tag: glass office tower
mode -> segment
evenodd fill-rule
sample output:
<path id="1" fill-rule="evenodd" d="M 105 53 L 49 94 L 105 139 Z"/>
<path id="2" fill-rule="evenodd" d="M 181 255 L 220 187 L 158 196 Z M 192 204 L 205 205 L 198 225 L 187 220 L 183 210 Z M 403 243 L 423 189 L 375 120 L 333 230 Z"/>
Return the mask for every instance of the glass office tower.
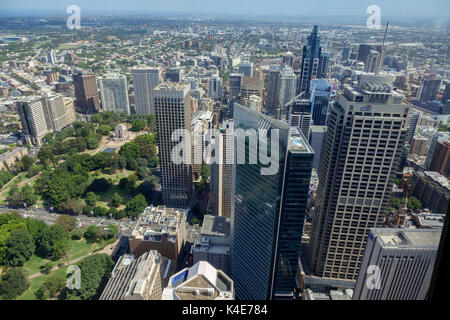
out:
<path id="1" fill-rule="evenodd" d="M 285 293 L 291 291 L 295 285 L 294 278 L 303 225 L 304 211 L 308 195 L 309 179 L 312 164 L 313 152 L 303 137 L 296 128 L 290 129 L 286 123 L 235 103 L 234 108 L 235 129 L 279 129 L 279 150 L 278 171 L 271 175 L 262 175 L 260 170 L 263 166 L 259 161 L 255 164 L 249 164 L 249 155 L 257 153 L 257 149 L 252 147 L 248 140 L 245 145 L 246 164 L 236 164 L 238 157 L 242 156 L 235 144 L 235 160 L 233 176 L 234 184 L 234 210 L 232 220 L 233 246 L 232 251 L 232 277 L 235 282 L 236 294 L 237 299 L 270 299 L 274 297 L 279 288 Z M 308 160 L 304 160 L 300 154 L 304 154 Z"/>

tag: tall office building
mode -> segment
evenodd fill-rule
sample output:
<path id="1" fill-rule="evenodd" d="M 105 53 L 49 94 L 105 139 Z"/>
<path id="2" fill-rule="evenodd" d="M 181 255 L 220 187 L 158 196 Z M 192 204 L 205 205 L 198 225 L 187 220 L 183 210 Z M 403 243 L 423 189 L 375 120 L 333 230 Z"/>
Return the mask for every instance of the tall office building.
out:
<path id="1" fill-rule="evenodd" d="M 440 141 L 438 139 L 435 145 L 429 168 L 430 171 L 435 171 L 439 173 L 447 178 L 450 178 L 450 140 Z"/>
<path id="2" fill-rule="evenodd" d="M 333 101 L 335 96 L 335 92 L 333 89 L 333 85 L 330 80 L 320 79 L 311 80 L 310 88 L 311 112 L 313 124 L 318 126 L 322 126 L 327 124 L 327 119 L 331 102 Z"/>
<path id="3" fill-rule="evenodd" d="M 348 47 L 344 47 L 346 48 L 343 48 L 342 55 L 342 60 L 344 60 L 344 61 L 349 59 L 350 57 L 351 52 L 352 54 L 352 48 Z"/>
<path id="4" fill-rule="evenodd" d="M 311 137 L 310 142 L 311 146 L 314 151 L 314 156 L 313 167 L 316 171 L 317 173 L 319 170 L 319 166 L 320 162 L 323 143 L 325 139 L 325 137 L 327 130 L 327 126 L 318 126 L 312 125 L 311 128 Z"/>
<path id="5" fill-rule="evenodd" d="M 161 75 L 161 71 L 159 68 L 141 67 L 131 69 L 133 85 L 135 97 L 135 104 L 136 114 L 147 115 L 151 114 L 155 114 L 155 109 L 153 95 L 153 90 L 156 86 L 160 84 Z"/>
<path id="6" fill-rule="evenodd" d="M 378 51 L 374 50 L 370 50 L 366 57 L 364 69 L 364 72 L 370 73 L 374 73 L 377 71 L 381 57 L 380 53 Z"/>
<path id="7" fill-rule="evenodd" d="M 295 57 L 292 52 L 289 51 L 283 56 L 282 65 L 284 65 L 288 66 L 292 68 L 294 64 Z"/>
<path id="8" fill-rule="evenodd" d="M 279 102 L 278 93 L 278 83 L 280 76 L 280 66 L 272 65 L 271 64 L 267 78 L 268 89 L 267 90 L 267 95 L 266 99 L 265 104 L 266 109 L 273 112 L 278 106 L 278 100 Z"/>
<path id="9" fill-rule="evenodd" d="M 75 108 L 79 110 L 84 113 L 94 113 L 100 110 L 100 103 L 96 78 L 95 74 L 89 74 L 80 72 L 72 74 L 76 101 L 75 99 Z"/>
<path id="10" fill-rule="evenodd" d="M 102 106 L 103 111 L 112 111 L 118 113 L 126 113 L 128 116 L 130 113 L 130 109 L 128 97 L 128 87 L 126 77 L 118 74 L 110 74 L 98 79 L 98 84 L 100 91 L 100 95 Z"/>
<path id="11" fill-rule="evenodd" d="M 190 90 L 189 85 L 174 83 L 164 83 L 157 86 L 153 91 L 156 120 L 157 135 L 161 172 L 161 181 L 163 200 L 164 204 L 170 206 L 184 206 L 188 205 L 192 191 L 192 165 L 185 162 L 190 162 L 190 156 L 186 153 L 190 151 L 185 150 L 186 154 L 182 155 L 188 159 L 182 164 L 175 164 L 171 157 L 172 150 L 179 144 L 179 141 L 172 141 L 172 133 L 178 129 L 185 129 L 190 135 L 191 129 Z"/>
<path id="12" fill-rule="evenodd" d="M 220 129 L 220 134 L 216 151 L 219 151 L 219 163 L 215 163 L 211 164 L 211 193 L 210 198 L 212 202 L 212 206 L 213 214 L 219 216 L 224 216 L 231 219 L 232 207 L 232 183 L 233 165 L 227 158 L 227 154 L 233 152 L 234 142 L 233 129 L 234 131 L 234 124 L 232 120 L 224 120 Z"/>
<path id="13" fill-rule="evenodd" d="M 369 229 L 383 223 L 390 201 L 393 180 L 397 172 L 407 131 L 409 109 L 408 105 L 402 103 L 403 97 L 392 88 L 394 77 L 390 75 L 361 74 L 358 85 L 354 87 L 345 84 L 343 92 L 339 92 L 331 109 L 327 132 L 322 151 L 319 173 L 319 183 L 313 216 L 312 228 L 308 252 L 309 265 L 312 273 L 320 277 L 348 280 L 356 280 Z"/>
<path id="14" fill-rule="evenodd" d="M 358 48 L 357 59 L 357 61 L 364 62 L 365 62 L 368 55 L 373 48 L 373 46 L 368 44 L 360 44 Z"/>
<path id="15" fill-rule="evenodd" d="M 54 50 L 50 50 L 47 54 L 47 62 L 52 65 L 55 65 L 57 61 L 56 60 L 56 56 Z"/>
<path id="16" fill-rule="evenodd" d="M 57 132 L 69 125 L 74 121 L 73 109 L 66 105 L 62 96 L 57 95 L 55 96 L 46 96 L 45 100 L 46 104 L 44 106 L 44 113 L 48 129 Z"/>
<path id="17" fill-rule="evenodd" d="M 17 102 L 16 104 L 22 126 L 22 130 L 25 135 L 27 142 L 36 145 L 41 145 L 41 141 L 43 136 L 48 133 L 52 129 L 47 126 L 48 119 L 45 115 L 44 109 L 46 106 L 45 98 L 36 96 L 31 96 L 33 97 L 28 97 L 23 100 Z"/>
<path id="18" fill-rule="evenodd" d="M 289 113 L 288 118 L 288 122 L 291 127 L 295 127 L 300 130 L 308 142 L 309 141 L 311 124 L 312 120 L 310 111 L 311 109 L 311 103 L 309 99 L 294 98 L 292 101 L 287 104 L 287 108 Z"/>
<path id="19" fill-rule="evenodd" d="M 234 73 L 232 74 L 230 74 L 229 81 L 230 94 L 232 98 L 236 98 L 240 93 L 241 88 L 242 74 Z"/>
<path id="20" fill-rule="evenodd" d="M 416 129 L 419 118 L 421 114 L 421 112 L 420 111 L 412 110 L 410 114 L 410 117 L 409 126 L 406 139 L 406 143 L 410 145 L 411 147 L 412 142 Z"/>
<path id="21" fill-rule="evenodd" d="M 253 62 L 245 61 L 244 61 L 239 64 L 238 71 L 239 73 L 251 78 L 252 76 L 253 78 Z"/>
<path id="22" fill-rule="evenodd" d="M 236 143 L 233 180 L 234 190 L 234 216 L 232 216 L 232 228 L 233 240 L 231 270 L 238 299 L 270 299 L 276 297 L 291 296 L 295 285 L 295 277 L 310 180 L 313 152 L 301 133 L 295 128 L 291 128 L 285 123 L 235 103 L 234 108 L 234 116 L 235 128 L 260 130 L 268 129 L 272 135 L 278 130 L 279 153 L 271 159 L 277 163 L 278 169 L 274 174 L 264 175 L 260 170 L 264 167 L 259 160 L 255 165 L 246 160 L 243 165 L 236 162 L 245 159 L 245 154 L 255 155 L 259 152 L 251 147 L 251 142 L 245 143 L 245 150 L 240 150 L 240 143 Z M 269 143 L 262 137 L 259 146 Z"/>
<path id="23" fill-rule="evenodd" d="M 277 108 L 285 108 L 287 103 L 291 101 L 296 95 L 296 89 L 297 77 L 291 67 L 285 66 L 281 71 L 279 80 L 278 81 L 278 89 L 277 91 L 278 101 Z M 286 111 L 288 110 L 283 110 Z"/>
<path id="24" fill-rule="evenodd" d="M 306 97 L 309 97 L 310 91 L 310 81 L 315 78 L 321 78 L 325 76 L 327 72 L 329 60 L 329 55 L 322 53 L 322 49 L 320 46 L 320 38 L 318 34 L 318 27 L 319 26 L 315 25 L 311 34 L 308 38 L 307 45 L 303 46 L 302 63 L 302 68 L 300 77 L 297 89 L 297 94 L 304 92 L 306 93 Z"/>
<path id="25" fill-rule="evenodd" d="M 209 97 L 217 100 L 218 99 L 222 97 L 222 79 L 218 76 L 213 76 L 209 79 L 208 84 L 208 95 Z"/>
<path id="26" fill-rule="evenodd" d="M 425 300 L 429 288 L 440 239 L 441 231 L 422 229 L 376 228 L 371 230 L 369 236 L 352 300 Z M 379 270 L 379 280 L 374 275 L 373 266 L 377 266 Z"/>
<path id="27" fill-rule="evenodd" d="M 424 104 L 428 102 L 436 99 L 436 95 L 439 91 L 440 83 L 441 85 L 441 80 L 440 76 L 431 74 L 426 76 L 425 77 L 422 85 L 420 94 L 419 103 Z"/>

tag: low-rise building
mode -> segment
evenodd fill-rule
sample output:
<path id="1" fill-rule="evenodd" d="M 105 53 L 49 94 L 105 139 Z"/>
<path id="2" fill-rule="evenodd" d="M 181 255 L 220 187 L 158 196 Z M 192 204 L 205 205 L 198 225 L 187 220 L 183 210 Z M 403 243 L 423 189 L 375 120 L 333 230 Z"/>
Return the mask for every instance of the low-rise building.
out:
<path id="1" fill-rule="evenodd" d="M 161 206 L 156 207 L 152 206 L 146 208 L 137 223 L 129 239 L 130 249 L 132 255 L 139 256 L 151 250 L 157 250 L 163 256 L 169 259 L 177 260 L 179 254 L 184 245 L 185 231 L 186 221 L 188 209 L 178 209 Z"/>
<path id="2" fill-rule="evenodd" d="M 234 300 L 234 282 L 224 272 L 215 268 L 206 261 L 201 261 L 190 268 L 186 268 L 177 273 L 170 278 L 168 286 L 163 290 L 162 300 Z"/>
<path id="3" fill-rule="evenodd" d="M 230 219 L 224 216 L 219 216 L 205 215 L 200 236 L 200 240 L 195 242 L 191 250 L 193 257 L 193 262 L 194 264 L 200 261 L 207 261 L 216 268 L 221 270 L 230 275 L 231 253 L 231 246 L 230 223 Z"/>
<path id="4" fill-rule="evenodd" d="M 412 176 L 413 190 L 412 195 L 419 199 L 424 207 L 428 208 L 432 211 L 442 214 L 446 213 L 448 204 L 450 197 L 450 183 L 448 179 L 437 172 L 429 171 L 415 171 Z"/>

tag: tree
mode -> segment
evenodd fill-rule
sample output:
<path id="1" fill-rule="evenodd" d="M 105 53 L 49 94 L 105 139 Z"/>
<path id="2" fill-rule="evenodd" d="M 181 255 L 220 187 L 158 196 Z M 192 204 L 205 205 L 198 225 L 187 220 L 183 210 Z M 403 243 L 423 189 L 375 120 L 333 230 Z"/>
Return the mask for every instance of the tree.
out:
<path id="1" fill-rule="evenodd" d="M 37 241 L 37 246 L 36 253 L 45 258 L 49 256 L 54 254 L 59 255 L 64 250 L 62 249 L 67 249 L 66 245 L 68 244 L 63 241 L 63 239 L 69 239 L 69 235 L 62 226 L 58 224 L 54 224 L 48 228 L 46 232 L 43 232 L 40 236 Z M 56 245 L 55 247 L 55 243 L 59 243 Z"/>
<path id="2" fill-rule="evenodd" d="M 96 178 L 91 184 L 88 189 L 89 190 L 96 193 L 104 192 L 108 190 L 111 186 L 111 184 L 107 179 L 103 178 Z"/>
<path id="3" fill-rule="evenodd" d="M 94 225 L 90 225 L 87 229 L 85 233 L 84 232 L 84 237 L 90 242 L 95 242 L 99 241 L 102 237 L 102 231 L 100 227 Z"/>
<path id="4" fill-rule="evenodd" d="M 122 204 L 123 200 L 123 199 L 116 191 L 113 195 L 112 200 L 112 206 L 117 208 L 118 207 Z"/>
<path id="5" fill-rule="evenodd" d="M 409 210 L 416 211 L 418 211 L 422 206 L 421 202 L 415 197 L 410 197 L 408 200 L 407 206 Z"/>
<path id="6" fill-rule="evenodd" d="M 77 225 L 77 220 L 74 218 L 66 214 L 63 214 L 58 217 L 55 223 L 56 223 L 60 225 L 63 227 L 65 231 L 69 232 L 73 230 Z"/>
<path id="7" fill-rule="evenodd" d="M 89 192 L 86 196 L 85 201 L 88 206 L 94 207 L 96 203 L 99 199 L 99 197 L 93 192 Z"/>
<path id="8" fill-rule="evenodd" d="M 104 207 L 100 206 L 97 206 L 93 208 L 94 215 L 98 217 L 103 217 L 107 215 L 108 209 Z"/>
<path id="9" fill-rule="evenodd" d="M 398 198 L 393 198 L 392 197 L 391 202 L 393 208 L 398 210 L 399 209 L 400 209 L 403 204 L 403 200 Z"/>
<path id="10" fill-rule="evenodd" d="M 12 232 L 7 242 L 7 248 L 8 261 L 9 265 L 14 266 L 21 266 L 30 259 L 35 250 L 35 243 L 33 237 L 27 230 L 19 229 Z"/>
<path id="11" fill-rule="evenodd" d="M 50 261 L 48 262 L 42 266 L 42 270 L 48 274 L 50 273 L 54 266 L 52 262 Z"/>
<path id="12" fill-rule="evenodd" d="M 53 243 L 52 250 L 52 254 L 55 259 L 58 259 L 65 255 L 70 248 L 71 244 L 69 238 L 65 238 L 67 237 L 60 239 L 57 241 Z"/>
<path id="13" fill-rule="evenodd" d="M 118 229 L 117 225 L 111 224 L 112 225 L 108 225 L 108 228 L 107 226 L 106 231 L 103 236 L 105 240 L 106 239 L 109 239 L 115 237 L 118 233 L 119 229 Z"/>
<path id="14" fill-rule="evenodd" d="M 22 171 L 28 171 L 30 169 L 34 162 L 34 159 L 32 157 L 25 155 L 20 161 L 22 164 Z"/>
<path id="15" fill-rule="evenodd" d="M 85 206 L 84 202 L 82 199 L 78 198 L 75 199 L 71 198 L 64 202 L 60 205 L 60 209 L 64 212 L 66 212 L 72 214 L 80 215 L 83 213 L 83 209 Z"/>
<path id="16" fill-rule="evenodd" d="M 28 289 L 29 283 L 26 277 L 25 273 L 23 269 L 19 267 L 13 267 L 15 268 L 10 268 L 6 270 L 3 274 L 1 278 L 0 285 L 0 296 L 6 300 L 10 300 L 14 299 L 19 296 Z"/>
<path id="17" fill-rule="evenodd" d="M 84 233 L 83 229 L 79 228 L 75 230 L 71 233 L 71 239 L 74 240 L 81 240 L 84 234 Z"/>
<path id="18" fill-rule="evenodd" d="M 108 136 L 112 130 L 112 128 L 108 125 L 100 125 L 96 130 L 97 133 L 105 136 Z"/>
<path id="19" fill-rule="evenodd" d="M 138 194 L 131 200 L 126 204 L 126 208 L 125 209 L 128 215 L 132 217 L 136 217 L 141 213 L 143 212 L 147 205 L 147 202 L 145 198 L 142 194 Z"/>
<path id="20" fill-rule="evenodd" d="M 145 129 L 147 125 L 147 121 L 143 119 L 137 119 L 132 121 L 132 131 L 139 132 L 137 131 L 141 131 Z"/>
<path id="21" fill-rule="evenodd" d="M 50 298 L 53 298 L 61 289 L 65 287 L 66 283 L 66 279 L 64 278 L 65 277 L 53 275 L 55 276 L 51 276 L 46 280 L 45 280 L 39 289 L 35 292 L 35 296 L 39 299 L 42 300 L 46 300 Z"/>
<path id="22" fill-rule="evenodd" d="M 78 264 L 81 271 L 81 286 L 80 290 L 67 290 L 67 299 L 74 299 L 89 300 L 98 298 L 106 285 L 114 266 L 114 262 L 112 261 L 111 257 L 106 254 L 96 254 L 83 258 Z"/>

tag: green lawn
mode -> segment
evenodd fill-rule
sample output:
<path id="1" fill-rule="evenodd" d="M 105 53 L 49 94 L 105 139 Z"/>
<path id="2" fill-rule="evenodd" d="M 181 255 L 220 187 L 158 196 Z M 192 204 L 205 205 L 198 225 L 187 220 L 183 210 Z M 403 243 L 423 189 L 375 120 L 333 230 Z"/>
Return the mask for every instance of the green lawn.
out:
<path id="1" fill-rule="evenodd" d="M 67 267 L 64 267 L 57 270 L 56 270 L 49 275 L 46 274 L 35 278 L 31 279 L 30 284 L 30 288 L 23 294 L 19 297 L 18 296 L 17 300 L 35 300 L 37 299 L 34 294 L 40 287 L 46 279 L 52 275 L 65 276 L 66 274 Z"/>
<path id="2" fill-rule="evenodd" d="M 28 273 L 30 275 L 40 272 L 41 270 L 40 268 L 50 261 L 55 266 L 59 264 L 64 263 L 68 260 L 73 260 L 86 255 L 95 250 L 104 246 L 104 243 L 93 243 L 91 244 L 87 243 L 85 239 L 80 240 L 71 240 L 71 247 L 68 252 L 68 259 L 65 257 L 57 261 L 53 261 L 39 257 L 33 254 L 29 261 L 25 263 L 24 268 Z"/>

